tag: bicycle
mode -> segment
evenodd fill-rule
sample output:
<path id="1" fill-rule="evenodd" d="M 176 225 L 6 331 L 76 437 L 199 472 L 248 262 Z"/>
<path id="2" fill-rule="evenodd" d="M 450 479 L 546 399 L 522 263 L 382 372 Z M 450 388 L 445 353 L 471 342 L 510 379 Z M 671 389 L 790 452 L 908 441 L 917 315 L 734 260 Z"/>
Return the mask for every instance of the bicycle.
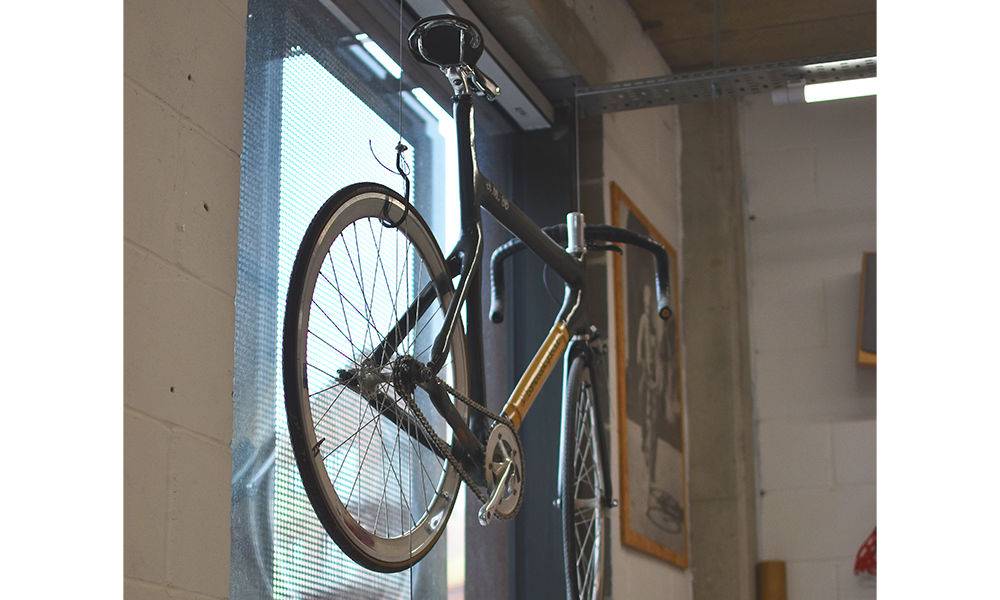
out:
<path id="1" fill-rule="evenodd" d="M 294 262 L 287 299 L 282 362 L 289 433 L 303 485 L 319 519 L 333 540 L 357 563 L 373 571 L 394 572 L 411 567 L 428 553 L 444 530 L 462 481 L 480 500 L 479 523 L 514 517 L 523 500 L 525 460 L 517 432 L 540 388 L 563 353 L 563 402 L 558 483 L 568 595 L 571 599 L 600 597 L 606 542 L 602 529 L 608 510 L 617 504 L 612 495 L 609 456 L 602 431 L 599 396 L 606 388 L 600 359 L 604 348 L 595 329 L 587 324 L 585 258 L 589 252 L 619 250 L 614 244 L 629 243 L 654 253 L 659 316 L 670 318 L 668 254 L 657 241 L 618 227 L 585 224 L 581 212 L 569 212 L 566 224 L 540 228 L 481 174 L 476 164 L 472 96 L 481 94 L 492 100 L 501 90 L 474 66 L 483 51 L 482 36 L 473 23 L 452 15 L 423 18 L 410 29 L 408 48 L 419 61 L 440 69 L 451 83 L 457 133 L 462 235 L 446 259 L 424 220 L 405 196 L 379 184 L 359 183 L 340 190 L 325 203 L 308 227 Z M 491 254 L 491 322 L 500 323 L 504 317 L 504 260 L 527 247 L 565 281 L 564 301 L 553 326 L 499 414 L 485 409 L 482 301 L 479 291 L 484 257 L 481 209 L 486 209 L 515 236 Z"/>

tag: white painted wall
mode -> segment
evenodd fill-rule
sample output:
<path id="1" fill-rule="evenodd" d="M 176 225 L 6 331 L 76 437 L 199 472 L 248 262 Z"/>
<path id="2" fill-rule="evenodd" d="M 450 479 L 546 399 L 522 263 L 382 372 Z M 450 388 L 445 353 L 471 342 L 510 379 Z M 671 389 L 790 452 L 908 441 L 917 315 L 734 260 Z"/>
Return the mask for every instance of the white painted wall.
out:
<path id="1" fill-rule="evenodd" d="M 752 363 L 758 421 L 759 471 L 759 560 L 782 560 L 787 562 L 788 597 L 816 600 L 875 599 L 874 579 L 853 575 L 854 556 L 876 524 L 876 371 L 855 366 L 862 252 L 876 250 L 876 101 L 873 97 L 812 104 L 773 106 L 768 95 L 748 97 L 740 102 L 740 133 L 746 202 Z"/>
<path id="2" fill-rule="evenodd" d="M 678 263 L 683 262 L 680 192 L 680 130 L 677 107 L 673 106 L 609 114 L 603 117 L 604 190 L 606 206 L 610 207 L 610 182 L 615 182 L 678 252 Z M 670 74 L 669 67 L 642 29 L 631 7 L 623 0 L 567 0 L 607 59 L 609 81 L 622 81 Z M 692 598 L 692 581 L 690 571 L 680 569 L 652 556 L 623 545 L 621 541 L 621 515 L 618 509 L 611 511 L 612 598 L 661 598 L 681 600 Z M 612 437 L 610 441 L 612 474 L 617 490 L 620 486 L 618 424 L 618 412 L 612 409 L 610 418 Z M 612 368 L 609 374 L 610 406 L 617 406 L 617 375 Z M 615 333 L 612 328 L 608 335 L 611 356 L 616 356 Z M 609 294 L 613 294 L 613 286 L 609 278 Z M 609 300 L 609 306 L 614 307 L 613 295 Z"/>
<path id="3" fill-rule="evenodd" d="M 246 0 L 182 0 L 175 2 L 127 0 L 124 4 L 124 441 L 124 597 L 128 599 L 229 597 L 230 493 L 237 234 L 244 85 Z"/>

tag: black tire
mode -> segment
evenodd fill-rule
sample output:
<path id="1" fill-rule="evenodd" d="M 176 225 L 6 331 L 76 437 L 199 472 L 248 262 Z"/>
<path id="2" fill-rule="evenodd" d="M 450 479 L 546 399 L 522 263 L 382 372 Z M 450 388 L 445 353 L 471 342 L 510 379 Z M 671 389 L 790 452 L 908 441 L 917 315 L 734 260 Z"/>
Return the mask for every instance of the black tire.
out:
<path id="1" fill-rule="evenodd" d="M 450 445 L 451 433 L 422 388 L 401 385 L 392 368 L 403 355 L 425 362 L 454 290 L 441 252 L 424 220 L 391 189 L 375 184 L 356 184 L 339 191 L 324 204 L 306 231 L 291 273 L 283 335 L 283 376 L 290 438 L 304 487 L 321 524 L 344 552 L 363 567 L 384 573 L 407 569 L 428 553 L 443 532 L 462 481 L 453 467 L 432 450 L 406 397 L 411 396 L 438 436 Z M 464 334 L 457 330 L 450 342 L 451 353 L 439 375 L 464 394 L 468 389 Z M 378 351 L 390 331 L 407 331 L 394 350 Z M 416 317 L 407 313 L 422 289 L 426 308 Z M 457 409 L 467 418 L 467 409 L 460 402 Z M 399 221 L 395 228 L 384 224 Z"/>
<path id="2" fill-rule="evenodd" d="M 597 413 L 591 366 L 582 355 L 571 360 L 567 378 L 568 382 L 562 420 L 560 455 L 560 503 L 563 527 L 564 562 L 567 581 L 567 597 L 571 600 L 596 600 L 600 597 L 603 580 L 603 569 L 607 544 L 604 533 L 605 507 L 603 503 L 606 485 L 602 468 L 602 426 Z"/>

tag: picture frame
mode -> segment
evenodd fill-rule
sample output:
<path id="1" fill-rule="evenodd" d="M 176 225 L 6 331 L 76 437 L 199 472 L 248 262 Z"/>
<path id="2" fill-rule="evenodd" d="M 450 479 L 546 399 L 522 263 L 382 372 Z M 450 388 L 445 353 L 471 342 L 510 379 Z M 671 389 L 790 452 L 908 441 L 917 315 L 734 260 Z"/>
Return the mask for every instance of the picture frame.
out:
<path id="1" fill-rule="evenodd" d="M 876 294 L 876 252 L 864 252 L 862 260 L 861 289 L 859 309 L 857 363 L 859 367 L 876 368 L 877 361 L 876 350 L 877 337 L 876 314 L 877 305 Z"/>
<path id="2" fill-rule="evenodd" d="M 611 185 L 611 224 L 652 237 L 666 248 L 670 258 L 671 318 L 664 322 L 657 315 L 653 256 L 647 251 L 622 244 L 622 254 L 613 253 L 614 299 L 616 325 L 621 527 L 623 544 L 650 554 L 685 570 L 689 565 L 689 543 L 681 349 L 677 253 L 614 181 Z"/>

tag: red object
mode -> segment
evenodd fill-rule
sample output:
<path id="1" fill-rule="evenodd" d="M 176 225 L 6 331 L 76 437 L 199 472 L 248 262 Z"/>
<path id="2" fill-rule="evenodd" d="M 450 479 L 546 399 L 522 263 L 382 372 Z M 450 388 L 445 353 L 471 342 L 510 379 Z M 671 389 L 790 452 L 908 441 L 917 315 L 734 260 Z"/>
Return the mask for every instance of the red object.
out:
<path id="1" fill-rule="evenodd" d="M 861 546 L 857 554 L 854 570 L 855 575 L 859 575 L 864 572 L 874 576 L 876 575 L 876 527 Z"/>

